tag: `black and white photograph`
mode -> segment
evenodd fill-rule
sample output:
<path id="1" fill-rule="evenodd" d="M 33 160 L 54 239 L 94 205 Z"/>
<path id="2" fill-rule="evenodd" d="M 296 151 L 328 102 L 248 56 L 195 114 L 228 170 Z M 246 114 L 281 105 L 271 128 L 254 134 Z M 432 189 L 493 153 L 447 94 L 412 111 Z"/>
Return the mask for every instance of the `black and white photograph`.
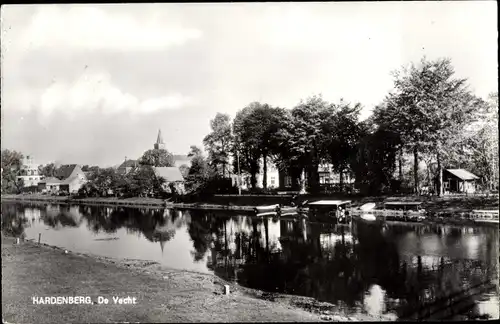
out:
<path id="1" fill-rule="evenodd" d="M 1 205 L 2 324 L 121 323 L 483 321 L 499 320 L 499 275 L 498 10 L 497 1 L 334 1 L 326 2 L 249 2 L 50 4 L 7 4 L 1 6 Z"/>

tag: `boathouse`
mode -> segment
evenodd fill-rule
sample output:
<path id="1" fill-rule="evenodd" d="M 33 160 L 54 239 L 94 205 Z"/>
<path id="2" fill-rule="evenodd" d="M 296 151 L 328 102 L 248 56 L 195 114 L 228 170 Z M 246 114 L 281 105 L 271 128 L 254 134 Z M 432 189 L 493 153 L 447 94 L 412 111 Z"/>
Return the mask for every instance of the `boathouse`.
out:
<path id="1" fill-rule="evenodd" d="M 476 190 L 476 181 L 480 178 L 466 170 L 462 169 L 445 169 L 443 173 L 443 183 L 445 192 L 452 193 L 474 193 Z"/>

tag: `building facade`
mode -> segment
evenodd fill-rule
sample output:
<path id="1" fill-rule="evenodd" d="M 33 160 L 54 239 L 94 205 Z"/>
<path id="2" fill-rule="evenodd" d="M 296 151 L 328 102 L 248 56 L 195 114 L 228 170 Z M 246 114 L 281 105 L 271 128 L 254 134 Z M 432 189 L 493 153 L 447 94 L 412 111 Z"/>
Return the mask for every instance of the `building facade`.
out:
<path id="1" fill-rule="evenodd" d="M 38 186 L 38 183 L 44 178 L 39 173 L 38 165 L 34 161 L 29 155 L 23 159 L 23 161 L 20 171 L 19 169 L 19 174 L 16 179 L 18 181 L 23 181 L 23 186 L 26 187 Z"/>

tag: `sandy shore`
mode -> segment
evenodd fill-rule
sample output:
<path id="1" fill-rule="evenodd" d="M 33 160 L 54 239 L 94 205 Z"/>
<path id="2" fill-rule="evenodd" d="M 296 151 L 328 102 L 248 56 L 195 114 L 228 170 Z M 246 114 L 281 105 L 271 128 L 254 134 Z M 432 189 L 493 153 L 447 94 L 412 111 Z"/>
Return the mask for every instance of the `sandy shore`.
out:
<path id="1" fill-rule="evenodd" d="M 15 244 L 15 238 L 2 236 L 2 299 L 3 319 L 10 323 L 136 322 L 259 322 L 263 321 L 290 322 L 302 321 L 306 322 L 323 321 L 372 320 L 369 316 L 359 315 L 353 316 L 343 313 L 332 304 L 320 303 L 309 298 L 276 294 L 270 295 L 262 292 L 226 282 L 214 275 L 166 269 L 153 262 L 133 260 L 119 260 L 69 252 L 53 247 L 28 241 L 21 241 L 19 245 Z M 33 305 L 33 297 L 46 297 L 50 296 L 89 296 L 93 303 L 88 305 Z M 136 304 L 114 304 L 112 299 L 116 297 L 136 297 Z M 109 304 L 97 304 L 99 295 L 109 300 Z M 226 284 L 230 284 L 230 295 L 225 295 L 223 291 Z"/>

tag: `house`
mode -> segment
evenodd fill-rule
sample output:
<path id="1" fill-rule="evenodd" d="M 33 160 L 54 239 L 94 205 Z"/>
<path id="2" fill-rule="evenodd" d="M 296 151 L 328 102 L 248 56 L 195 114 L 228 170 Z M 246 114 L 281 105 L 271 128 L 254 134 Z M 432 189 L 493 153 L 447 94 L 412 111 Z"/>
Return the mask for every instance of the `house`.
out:
<path id="1" fill-rule="evenodd" d="M 42 180 L 38 183 L 38 190 L 42 192 L 48 192 L 55 193 L 59 191 L 60 190 L 60 186 L 62 181 L 54 177 L 49 177 Z"/>
<path id="2" fill-rule="evenodd" d="M 21 167 L 19 171 L 19 174 L 16 179 L 18 181 L 23 181 L 23 187 L 36 187 L 43 178 L 39 173 L 38 165 L 34 161 L 30 156 L 23 159 Z"/>
<path id="3" fill-rule="evenodd" d="M 443 173 L 443 188 L 445 192 L 454 193 L 474 193 L 476 189 L 476 181 L 479 177 L 463 169 L 445 169 Z"/>
<path id="4" fill-rule="evenodd" d="M 48 178 L 41 182 L 38 187 L 39 190 L 44 191 L 54 192 L 63 191 L 70 193 L 74 193 L 78 191 L 81 187 L 81 186 L 87 182 L 87 178 L 85 174 L 82 170 L 81 166 L 74 164 L 68 165 L 63 165 L 55 171 L 55 177 Z"/>
<path id="5" fill-rule="evenodd" d="M 276 165 L 268 160 L 267 165 L 267 177 L 266 175 L 268 189 L 279 188 L 280 184 L 280 178 L 279 171 Z M 251 189 L 251 175 L 246 172 L 241 172 L 241 189 L 246 190 Z M 261 157 L 260 162 L 259 172 L 256 176 L 256 188 L 263 188 L 264 178 L 263 164 L 263 160 Z M 231 180 L 233 186 L 238 187 L 238 170 L 234 170 L 234 174 L 230 175 Z M 232 164 L 231 159 L 228 164 Z"/>
<path id="6" fill-rule="evenodd" d="M 165 182 L 163 185 L 163 189 L 168 192 L 170 189 L 170 184 L 174 185 L 178 193 L 185 193 L 184 179 L 178 167 L 154 167 L 155 174 L 159 177 L 165 178 Z"/>
<path id="7" fill-rule="evenodd" d="M 117 172 L 120 174 L 125 175 L 129 173 L 131 171 L 138 166 L 138 161 L 136 160 L 130 160 L 125 159 L 125 161 L 117 168 Z"/>

